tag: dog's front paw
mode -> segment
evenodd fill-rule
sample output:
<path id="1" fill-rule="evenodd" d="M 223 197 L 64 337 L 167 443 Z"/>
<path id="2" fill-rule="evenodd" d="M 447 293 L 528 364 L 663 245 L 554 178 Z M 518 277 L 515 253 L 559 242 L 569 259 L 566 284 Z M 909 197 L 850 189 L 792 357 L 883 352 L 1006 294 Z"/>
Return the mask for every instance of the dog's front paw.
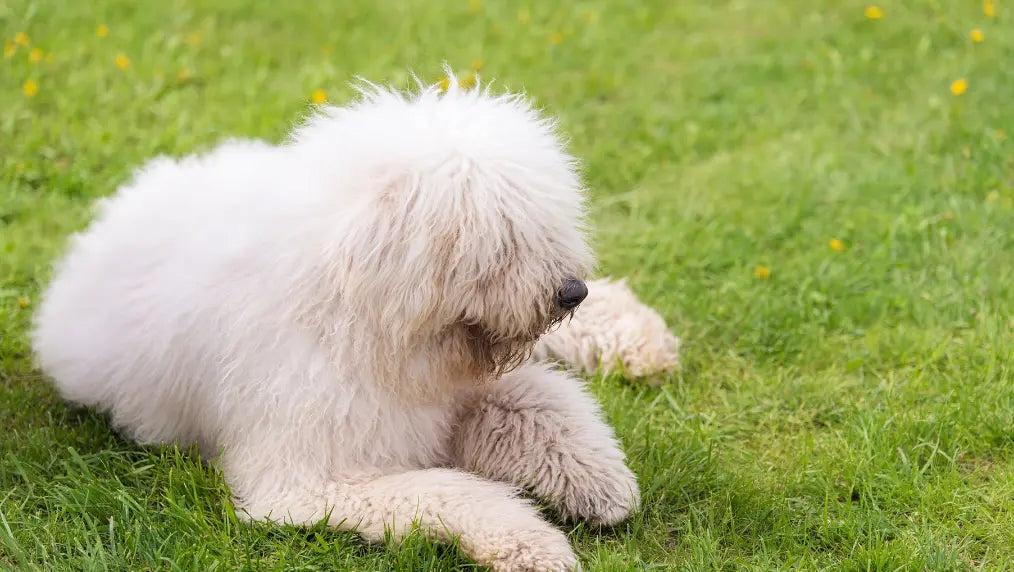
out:
<path id="1" fill-rule="evenodd" d="M 535 530 L 507 531 L 501 536 L 489 539 L 484 543 L 485 561 L 495 572 L 569 572 L 579 569 L 578 562 L 566 536 L 558 530 L 549 526 L 545 529 Z"/>
<path id="2" fill-rule="evenodd" d="M 557 500 L 557 507 L 562 516 L 568 519 L 585 521 L 596 525 L 609 526 L 614 525 L 626 519 L 640 505 L 640 492 L 636 477 L 622 461 L 611 460 L 599 463 L 602 466 L 594 466 L 585 471 L 571 471 L 566 488 Z"/>

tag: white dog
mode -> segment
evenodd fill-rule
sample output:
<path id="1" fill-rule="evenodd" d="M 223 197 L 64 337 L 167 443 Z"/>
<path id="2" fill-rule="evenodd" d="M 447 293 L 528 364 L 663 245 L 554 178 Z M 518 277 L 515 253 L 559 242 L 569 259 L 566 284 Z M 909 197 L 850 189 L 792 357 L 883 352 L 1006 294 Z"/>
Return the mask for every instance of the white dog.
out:
<path id="1" fill-rule="evenodd" d="M 639 503 L 638 485 L 596 403 L 576 377 L 526 359 L 542 334 L 571 314 L 588 292 L 582 279 L 594 264 L 583 231 L 584 192 L 572 158 L 563 149 L 552 124 L 520 97 L 452 87 L 445 93 L 431 87 L 406 95 L 369 85 L 355 105 L 326 108 L 297 129 L 284 145 L 231 141 L 200 157 L 154 160 L 101 206 L 94 223 L 74 239 L 39 308 L 32 340 L 41 366 L 68 401 L 106 411 L 113 425 L 142 444 L 197 443 L 203 456 L 218 457 L 238 510 L 253 518 L 309 525 L 325 517 L 332 526 L 356 531 L 370 542 L 403 535 L 415 526 L 438 539 L 457 538 L 469 556 L 498 570 L 565 570 L 577 564 L 567 539 L 518 494 L 521 486 L 548 501 L 565 517 L 608 525 L 622 521 Z M 641 334 L 603 332 L 600 340 L 655 338 L 634 362 L 665 370 L 675 364 L 674 338 L 652 321 Z M 624 360 L 623 350 L 568 349 L 566 325 L 554 345 L 539 352 L 591 369 L 599 358 Z"/>

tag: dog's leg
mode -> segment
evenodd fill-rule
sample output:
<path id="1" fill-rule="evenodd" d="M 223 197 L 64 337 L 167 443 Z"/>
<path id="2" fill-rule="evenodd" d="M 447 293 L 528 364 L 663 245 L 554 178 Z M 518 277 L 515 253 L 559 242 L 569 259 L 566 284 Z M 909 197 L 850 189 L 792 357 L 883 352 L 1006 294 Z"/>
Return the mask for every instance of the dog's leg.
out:
<path id="1" fill-rule="evenodd" d="M 466 554 L 480 564 L 504 571 L 561 571 L 575 569 L 576 558 L 565 535 L 540 517 L 533 506 L 517 495 L 517 490 L 505 484 L 491 481 L 454 469 L 434 468 L 340 482 L 329 483 L 316 490 L 302 488 L 285 494 L 260 497 L 253 495 L 238 501 L 238 507 L 254 520 L 275 520 L 301 526 L 311 526 L 327 515 L 329 524 L 341 529 L 354 531 L 370 542 L 383 542 L 388 531 L 396 541 L 418 526 L 427 536 L 445 541 L 456 537 Z"/>
<path id="2" fill-rule="evenodd" d="M 464 413 L 454 439 L 456 462 L 463 468 L 490 478 L 526 487 L 556 506 L 564 517 L 608 525 L 623 521 L 639 503 L 639 489 L 634 475 L 628 468 L 611 428 L 603 421 L 598 404 L 578 379 L 540 364 L 530 364 L 504 376 Z"/>

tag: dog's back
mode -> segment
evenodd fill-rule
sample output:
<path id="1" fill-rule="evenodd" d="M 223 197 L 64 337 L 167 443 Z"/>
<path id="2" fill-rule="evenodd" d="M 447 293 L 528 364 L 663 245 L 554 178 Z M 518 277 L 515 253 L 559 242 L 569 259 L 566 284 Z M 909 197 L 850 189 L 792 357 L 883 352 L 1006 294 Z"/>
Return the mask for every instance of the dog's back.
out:
<path id="1" fill-rule="evenodd" d="M 226 259 L 254 246 L 259 237 L 251 236 L 249 219 L 257 215 L 258 206 L 249 204 L 265 180 L 266 164 L 279 159 L 277 149 L 258 142 L 230 141 L 207 154 L 180 159 L 158 158 L 145 165 L 131 181 L 97 204 L 95 220 L 84 231 L 72 237 L 66 256 L 59 264 L 35 317 L 33 345 L 41 369 L 53 378 L 62 396 L 71 402 L 109 412 L 115 424 L 140 441 L 151 443 L 172 440 L 201 441 L 196 418 L 206 414 L 190 405 L 202 400 L 187 398 L 202 388 L 178 386 L 193 381 L 187 374 L 200 369 L 202 338 L 217 330 L 201 327 L 215 317 L 201 312 L 210 306 L 208 297 L 221 297 L 226 304 L 229 291 L 211 287 L 227 264 Z"/>

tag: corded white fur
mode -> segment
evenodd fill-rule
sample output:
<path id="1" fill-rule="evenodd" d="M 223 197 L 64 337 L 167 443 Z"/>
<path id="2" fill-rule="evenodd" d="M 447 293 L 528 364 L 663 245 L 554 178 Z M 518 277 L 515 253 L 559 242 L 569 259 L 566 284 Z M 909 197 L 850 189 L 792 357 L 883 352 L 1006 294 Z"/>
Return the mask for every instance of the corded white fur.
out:
<path id="1" fill-rule="evenodd" d="M 309 119 L 284 145 L 232 140 L 203 155 L 152 160 L 113 196 L 101 202 L 91 226 L 73 238 L 37 313 L 32 341 L 41 365 L 68 401 L 106 411 L 115 426 L 141 443 L 197 443 L 204 456 L 218 458 L 239 510 L 250 517 L 308 524 L 323 518 L 377 542 L 388 528 L 398 537 L 414 523 L 436 538 L 457 537 L 470 557 L 497 570 L 570 570 L 577 561 L 564 535 L 542 519 L 515 487 L 524 485 L 556 505 L 563 515 L 610 525 L 625 518 L 638 503 L 638 485 L 597 405 L 577 378 L 525 360 L 539 335 L 567 316 L 555 309 L 556 292 L 567 278 L 582 278 L 594 264 L 583 232 L 584 194 L 573 163 L 549 123 L 518 95 L 497 96 L 452 85 L 446 93 L 430 87 L 408 95 L 368 85 L 354 105 L 327 108 Z"/>

